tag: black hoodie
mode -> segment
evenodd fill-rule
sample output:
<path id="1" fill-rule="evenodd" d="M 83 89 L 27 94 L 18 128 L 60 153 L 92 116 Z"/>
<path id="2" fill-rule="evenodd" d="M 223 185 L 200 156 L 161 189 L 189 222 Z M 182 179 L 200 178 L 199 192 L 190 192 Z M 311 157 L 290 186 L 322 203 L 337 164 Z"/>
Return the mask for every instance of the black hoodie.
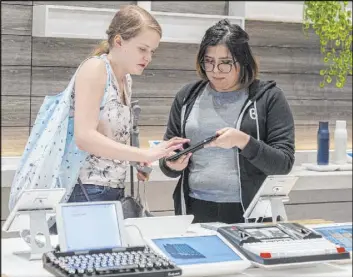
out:
<path id="1" fill-rule="evenodd" d="M 241 192 L 241 200 L 244 211 L 248 206 L 258 190 L 268 175 L 282 175 L 287 174 L 291 171 L 295 158 L 294 154 L 295 150 L 294 139 L 294 120 L 289 106 L 281 89 L 277 87 L 275 81 L 270 81 L 264 82 L 256 79 L 249 87 L 249 96 L 242 109 L 237 123 L 234 127 L 250 135 L 250 140 L 243 150 L 238 150 L 238 169 L 240 174 Z M 164 136 L 164 140 L 168 140 L 176 136 L 185 138 L 185 123 L 189 115 L 198 95 L 203 92 L 208 81 L 199 80 L 188 84 L 181 89 L 177 94 L 172 105 L 170 113 L 166 132 Z M 189 200 L 188 167 L 182 171 L 175 171 L 169 168 L 166 164 L 165 159 L 161 159 L 159 162 L 162 172 L 167 176 L 173 178 L 181 176 L 173 194 L 175 214 L 186 214 L 186 208 Z"/>

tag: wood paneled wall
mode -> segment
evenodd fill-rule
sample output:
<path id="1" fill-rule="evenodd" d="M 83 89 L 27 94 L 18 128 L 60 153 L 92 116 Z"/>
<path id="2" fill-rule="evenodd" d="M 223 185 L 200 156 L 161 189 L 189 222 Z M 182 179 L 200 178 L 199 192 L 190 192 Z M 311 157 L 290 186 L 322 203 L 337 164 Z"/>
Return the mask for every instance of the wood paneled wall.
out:
<path id="1" fill-rule="evenodd" d="M 2 1 L 1 5 L 2 27 L 2 64 L 1 68 L 2 76 L 1 102 L 2 113 L 1 122 L 2 156 L 21 155 L 36 115 L 45 95 L 56 94 L 65 88 L 78 65 L 93 49 L 99 41 L 88 39 L 42 38 L 31 36 L 33 5 L 42 4 L 70 5 L 103 8 L 118 8 L 122 5 L 136 2 L 132 1 Z M 308 38 L 304 36 L 301 24 L 272 22 L 246 21 L 245 28 L 250 37 L 250 43 L 259 62 L 261 79 L 275 80 L 283 90 L 291 106 L 296 124 L 296 149 L 315 149 L 317 125 L 319 120 L 329 120 L 332 134 L 336 119 L 348 120 L 349 146 L 352 147 L 352 78 L 351 75 L 344 89 L 338 89 L 333 86 L 320 89 L 319 84 L 321 77 L 318 73 L 323 64 L 319 51 L 319 43 L 317 37 L 312 33 Z M 162 139 L 171 103 L 176 93 L 184 84 L 197 78 L 195 70 L 195 61 L 198 45 L 173 43 L 161 43 L 149 68 L 140 76 L 133 76 L 133 98 L 139 100 L 142 111 L 140 123 L 141 127 L 141 144 L 147 147 L 149 139 Z M 194 1 L 182 2 L 166 1 L 152 1 L 152 10 L 157 11 L 197 13 L 227 15 L 227 1 L 209 1 L 201 5 Z"/>

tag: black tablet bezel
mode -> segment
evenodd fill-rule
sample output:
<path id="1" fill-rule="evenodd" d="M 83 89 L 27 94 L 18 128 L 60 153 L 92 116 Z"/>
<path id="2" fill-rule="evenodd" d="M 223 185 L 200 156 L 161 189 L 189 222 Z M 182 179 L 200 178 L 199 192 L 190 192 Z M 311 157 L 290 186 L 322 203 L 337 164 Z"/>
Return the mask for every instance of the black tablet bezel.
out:
<path id="1" fill-rule="evenodd" d="M 219 135 L 216 134 L 201 141 L 196 144 L 185 149 L 177 153 L 172 156 L 166 158 L 166 161 L 175 161 L 181 157 L 183 155 L 190 153 L 190 152 L 193 153 L 200 149 L 204 148 L 204 146 L 212 141 L 218 137 Z"/>

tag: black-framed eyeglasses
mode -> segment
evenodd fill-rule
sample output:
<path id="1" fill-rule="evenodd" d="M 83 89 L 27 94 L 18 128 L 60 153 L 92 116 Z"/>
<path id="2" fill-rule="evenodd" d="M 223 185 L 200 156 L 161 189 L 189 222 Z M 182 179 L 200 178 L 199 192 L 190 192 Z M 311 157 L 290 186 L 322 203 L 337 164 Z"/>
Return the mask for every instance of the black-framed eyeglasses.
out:
<path id="1" fill-rule="evenodd" d="M 232 69 L 232 68 L 236 61 L 229 61 L 225 62 L 222 62 L 217 64 L 217 66 L 218 70 L 222 73 L 229 73 Z M 205 72 L 213 72 L 216 65 L 216 64 L 211 61 L 207 61 L 203 60 L 202 62 L 201 60 L 201 66 Z"/>

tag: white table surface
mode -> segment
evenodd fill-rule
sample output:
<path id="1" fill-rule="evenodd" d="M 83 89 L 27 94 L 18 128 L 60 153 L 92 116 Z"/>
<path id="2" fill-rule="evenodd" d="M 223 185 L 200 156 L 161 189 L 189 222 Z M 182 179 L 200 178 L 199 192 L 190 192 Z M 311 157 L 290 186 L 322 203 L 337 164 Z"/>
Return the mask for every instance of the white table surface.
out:
<path id="1" fill-rule="evenodd" d="M 29 250 L 27 244 L 20 238 L 11 238 L 7 239 L 2 239 L 1 248 L 1 273 L 7 275 L 7 277 L 49 277 L 53 276 L 44 269 L 43 269 L 41 260 L 29 261 L 20 256 L 14 254 L 12 252 Z M 239 274 L 231 276 L 244 276 L 253 277 L 257 276 L 268 277 L 284 277 L 282 276 L 291 277 L 345 277 L 352 276 L 352 260 L 350 263 L 342 264 L 319 264 L 308 267 L 293 268 L 287 269 L 267 270 L 259 268 L 250 268 Z M 54 236 L 51 241 L 54 243 L 58 240 Z"/>

